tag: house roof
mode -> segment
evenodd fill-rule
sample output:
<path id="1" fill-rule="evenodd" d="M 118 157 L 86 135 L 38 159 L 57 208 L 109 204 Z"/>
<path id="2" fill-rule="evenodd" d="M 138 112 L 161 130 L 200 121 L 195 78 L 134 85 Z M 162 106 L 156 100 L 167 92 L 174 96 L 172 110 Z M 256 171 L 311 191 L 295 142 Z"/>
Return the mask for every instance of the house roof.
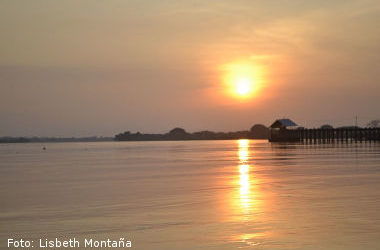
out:
<path id="1" fill-rule="evenodd" d="M 274 128 L 291 127 L 298 126 L 296 123 L 289 119 L 279 119 L 277 120 L 269 127 Z"/>

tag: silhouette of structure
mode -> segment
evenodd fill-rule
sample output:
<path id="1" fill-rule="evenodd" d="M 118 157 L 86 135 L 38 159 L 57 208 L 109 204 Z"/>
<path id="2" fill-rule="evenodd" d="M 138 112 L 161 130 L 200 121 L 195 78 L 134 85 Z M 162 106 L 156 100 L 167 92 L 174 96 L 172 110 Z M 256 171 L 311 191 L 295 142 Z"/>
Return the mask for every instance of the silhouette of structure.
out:
<path id="1" fill-rule="evenodd" d="M 279 119 L 274 122 L 270 127 L 270 134 L 269 141 L 272 142 L 286 142 L 299 141 L 300 139 L 299 135 L 297 132 L 298 125 L 294 122 L 292 120 L 285 118 L 287 119 Z"/>
<path id="2" fill-rule="evenodd" d="M 340 127 L 342 128 L 324 129 L 303 129 L 296 131 L 299 141 L 307 143 L 324 143 L 347 142 L 365 142 L 380 141 L 380 128 L 371 128 L 349 127 Z"/>
<path id="3" fill-rule="evenodd" d="M 324 143 L 347 142 L 380 141 L 380 128 L 362 128 L 354 126 L 335 128 L 329 125 L 325 125 L 318 129 L 307 129 L 300 127 L 290 119 L 279 119 L 272 124 L 270 128 L 270 135 L 269 142 L 294 142 L 317 143 Z"/>

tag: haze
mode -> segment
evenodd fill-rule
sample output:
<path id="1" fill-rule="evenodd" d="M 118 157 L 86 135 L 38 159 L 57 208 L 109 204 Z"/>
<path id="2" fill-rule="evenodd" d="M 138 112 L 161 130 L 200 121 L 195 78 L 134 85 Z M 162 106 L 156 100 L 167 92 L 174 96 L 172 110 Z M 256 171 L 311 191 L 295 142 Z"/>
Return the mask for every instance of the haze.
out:
<path id="1" fill-rule="evenodd" d="M 249 129 L 255 122 L 269 125 L 275 118 L 288 117 L 307 128 L 327 123 L 337 126 L 353 124 L 357 114 L 360 126 L 380 116 L 380 2 L 375 0 L 339 1 L 303 1 L 299 0 L 261 1 L 195 1 L 114 1 L 0 1 L 0 136 L 63 136 L 112 135 L 126 130 L 150 133 L 162 133 L 179 126 L 190 132 L 202 130 L 228 131 Z M 227 65 L 234 65 L 243 62 L 260 71 L 260 91 L 249 98 L 237 98 L 226 93 L 223 81 Z"/>

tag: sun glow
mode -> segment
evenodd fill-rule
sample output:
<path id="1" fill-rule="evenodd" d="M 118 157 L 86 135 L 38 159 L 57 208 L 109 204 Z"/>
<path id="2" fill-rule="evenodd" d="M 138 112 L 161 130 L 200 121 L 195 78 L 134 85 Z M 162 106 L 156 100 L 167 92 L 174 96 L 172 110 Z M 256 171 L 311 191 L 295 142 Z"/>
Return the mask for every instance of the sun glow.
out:
<path id="1" fill-rule="evenodd" d="M 252 89 L 252 80 L 251 80 L 247 78 L 239 78 L 241 79 L 237 79 L 236 86 L 236 92 L 240 95 L 245 95 L 249 94 L 249 93 Z"/>
<path id="2" fill-rule="evenodd" d="M 224 72 L 223 81 L 226 87 L 227 94 L 233 97 L 241 99 L 250 99 L 256 96 L 258 93 L 262 83 L 261 74 L 261 70 L 259 66 L 254 64 L 250 62 L 236 62 L 224 65 L 223 70 Z"/>

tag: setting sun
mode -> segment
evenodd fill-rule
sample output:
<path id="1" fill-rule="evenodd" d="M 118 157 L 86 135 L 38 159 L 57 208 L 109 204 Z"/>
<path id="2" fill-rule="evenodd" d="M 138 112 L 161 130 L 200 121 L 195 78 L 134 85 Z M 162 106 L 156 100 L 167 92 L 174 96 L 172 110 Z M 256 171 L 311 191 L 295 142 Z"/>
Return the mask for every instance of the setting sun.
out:
<path id="1" fill-rule="evenodd" d="M 224 73 L 223 80 L 225 87 L 226 93 L 231 96 L 237 98 L 244 100 L 248 100 L 257 95 L 260 88 L 261 80 L 260 68 L 256 65 L 250 62 L 234 62 L 223 66 Z"/>
<path id="2" fill-rule="evenodd" d="M 251 92 L 253 83 L 251 79 L 245 78 L 241 78 L 236 81 L 236 92 L 240 95 L 246 95 L 250 93 Z"/>

